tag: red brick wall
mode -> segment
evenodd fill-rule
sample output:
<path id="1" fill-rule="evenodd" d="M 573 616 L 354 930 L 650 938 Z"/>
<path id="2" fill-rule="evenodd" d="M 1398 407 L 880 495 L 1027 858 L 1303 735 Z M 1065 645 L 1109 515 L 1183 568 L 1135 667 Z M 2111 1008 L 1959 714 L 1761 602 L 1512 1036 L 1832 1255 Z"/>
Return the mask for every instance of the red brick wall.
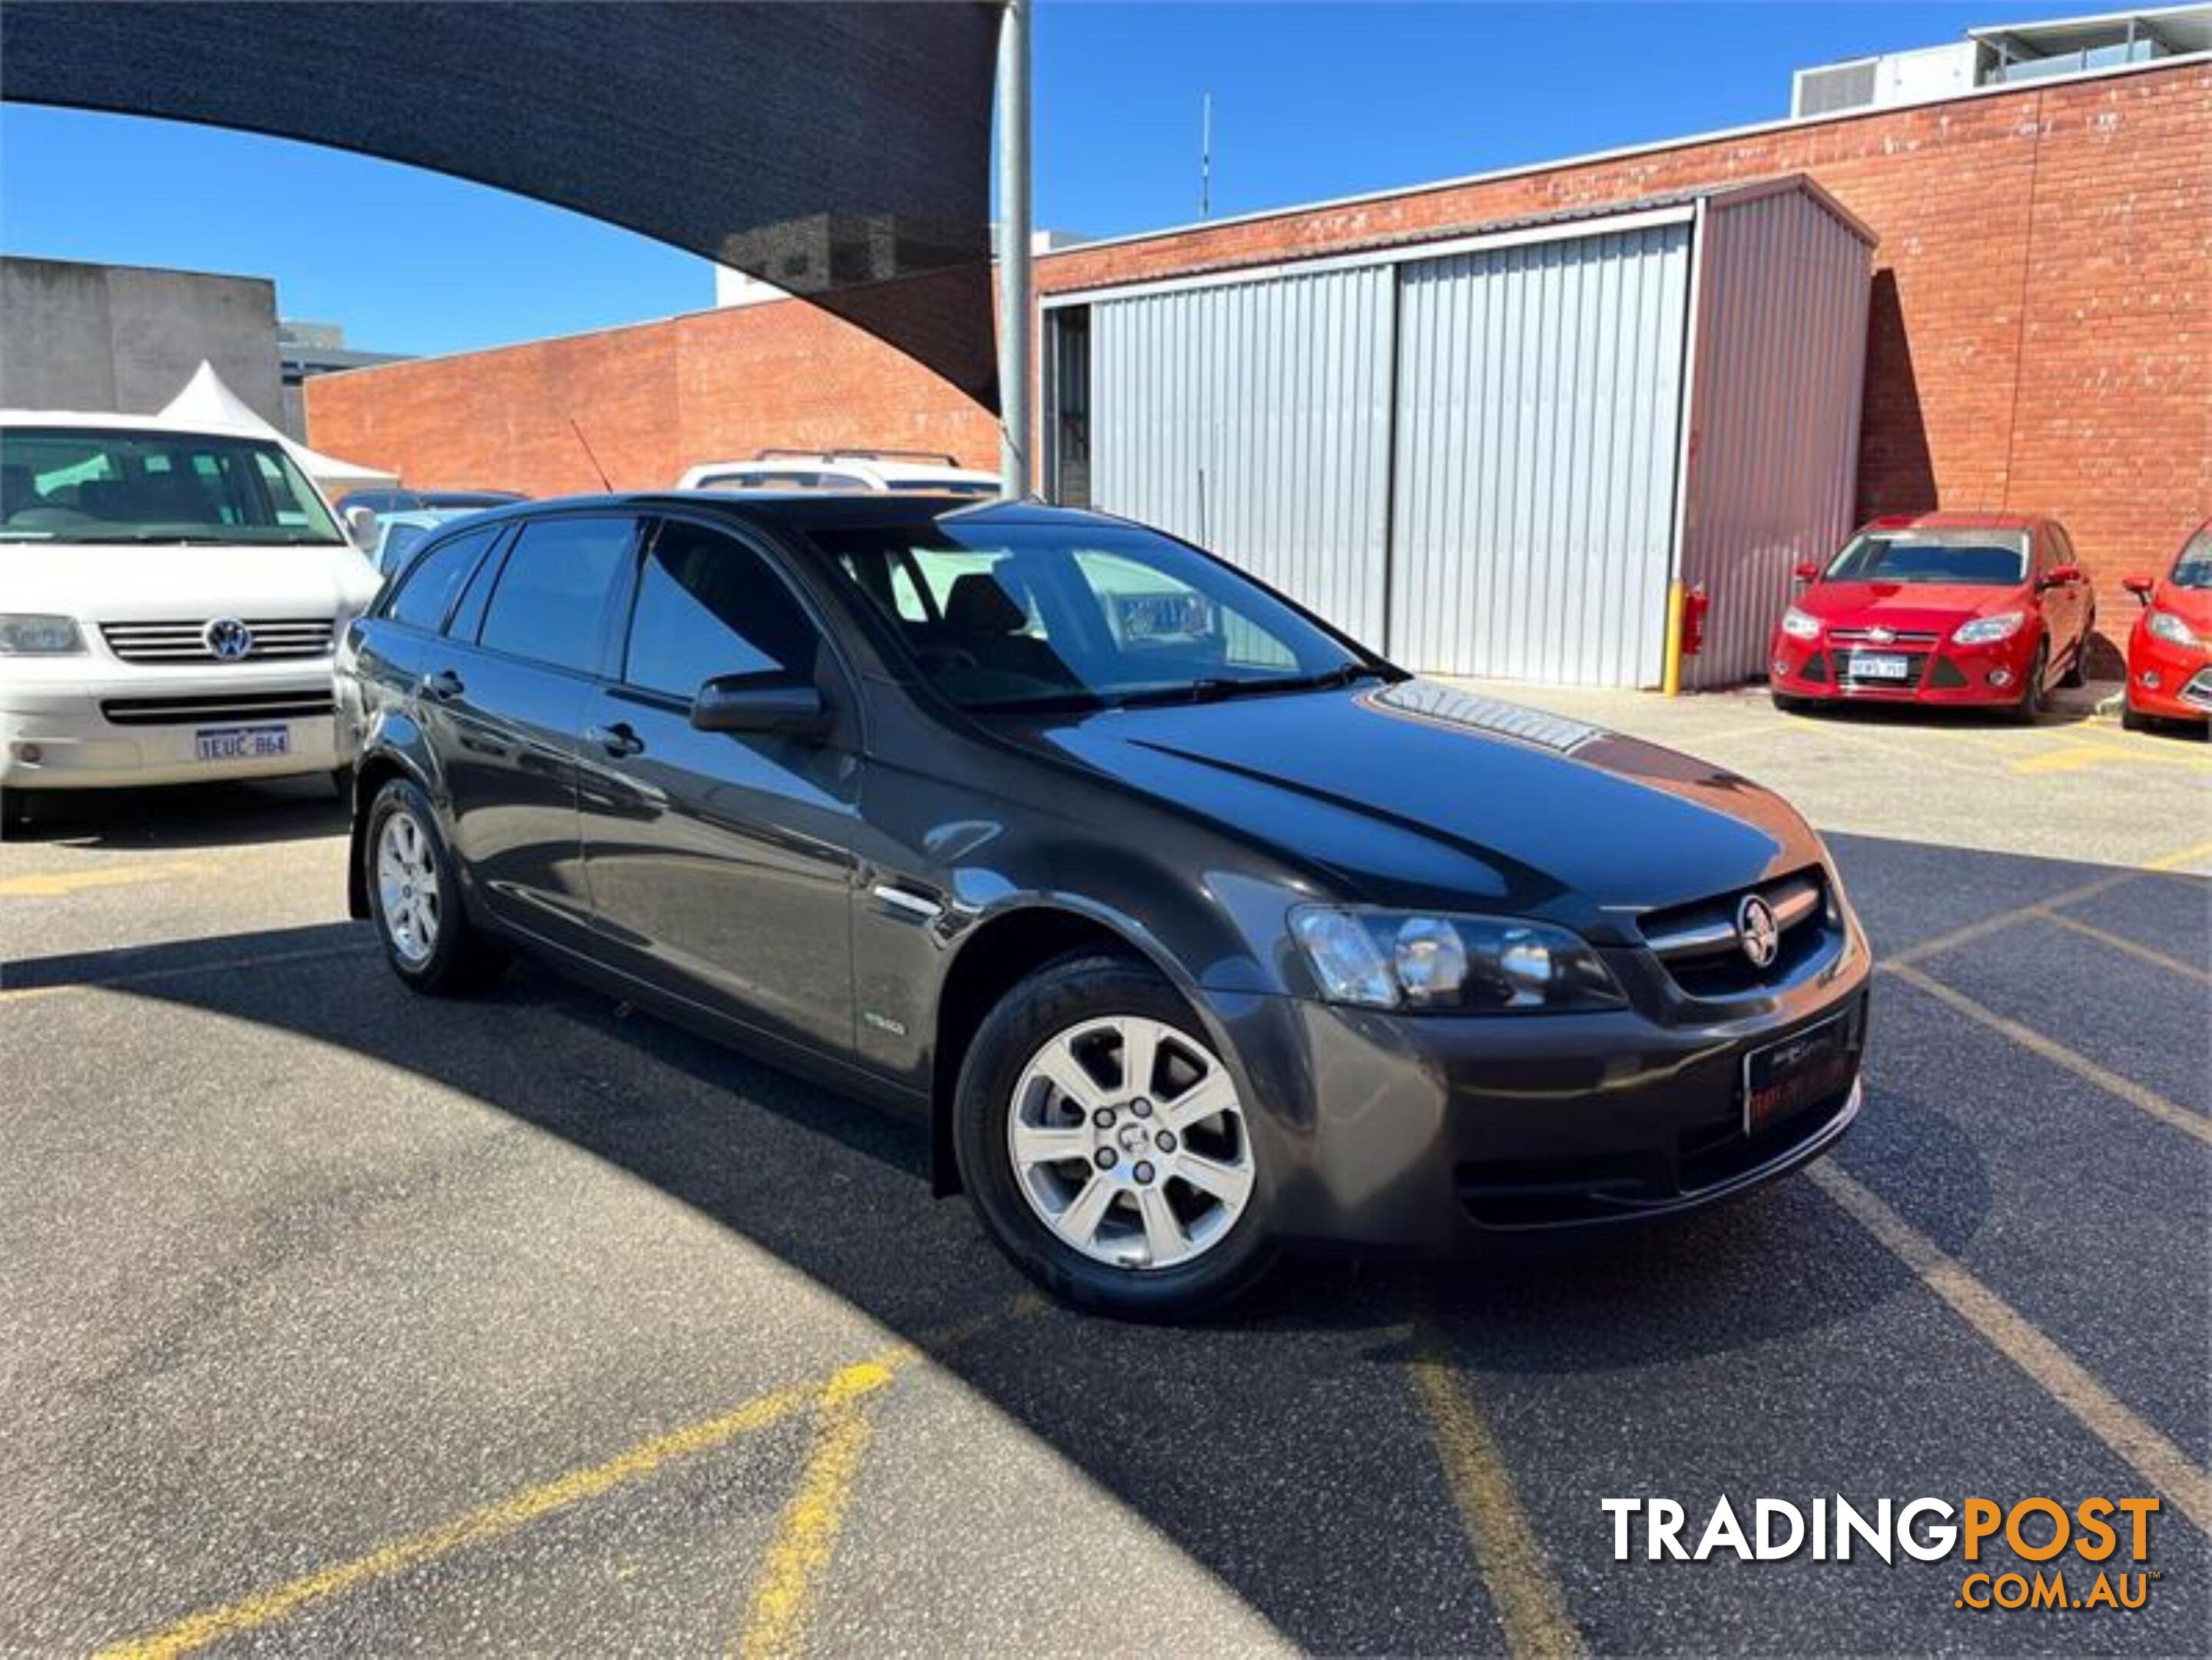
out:
<path id="1" fill-rule="evenodd" d="M 781 445 L 875 447 L 947 451 L 968 465 L 996 466 L 998 428 L 990 417 L 934 374 L 813 307 L 793 300 L 705 313 L 601 332 L 319 377 L 306 383 L 310 443 L 333 454 L 395 469 L 410 485 L 510 488 L 539 496 L 599 489 L 599 479 L 569 421 L 573 417 L 617 489 L 670 487 L 687 465 Z"/>
<path id="2" fill-rule="evenodd" d="M 2133 612 L 2118 578 L 2161 563 L 2212 505 L 2212 69 L 2200 64 L 1820 122 L 1505 178 L 1054 255 L 1038 261 L 1040 287 L 1058 291 L 1318 253 L 1409 236 L 1466 232 L 1503 219 L 1790 172 L 1808 172 L 1880 234 L 1858 489 L 1862 513 L 1936 507 L 2046 509 L 2064 520 L 2098 583 L 2104 632 L 2118 636 Z M 972 465 L 994 465 L 994 425 L 948 386 L 864 335 L 797 301 L 696 315 L 572 339 L 319 378 L 307 386 L 313 442 L 335 453 L 398 468 L 410 483 L 500 484 L 538 493 L 596 487 L 565 416 L 576 415 L 618 487 L 671 483 L 684 465 L 770 444 L 832 442 L 948 449 Z"/>

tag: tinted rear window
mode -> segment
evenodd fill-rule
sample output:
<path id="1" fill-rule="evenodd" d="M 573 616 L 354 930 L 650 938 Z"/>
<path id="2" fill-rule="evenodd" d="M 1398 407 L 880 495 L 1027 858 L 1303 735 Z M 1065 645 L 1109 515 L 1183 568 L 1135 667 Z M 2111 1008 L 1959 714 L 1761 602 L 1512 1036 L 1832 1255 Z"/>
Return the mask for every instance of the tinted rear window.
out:
<path id="1" fill-rule="evenodd" d="M 430 549 L 405 574 L 386 612 L 391 621 L 434 632 L 443 626 L 462 584 L 497 537 L 497 528 L 492 527 L 454 537 Z"/>
<path id="2" fill-rule="evenodd" d="M 502 569 L 478 636 L 484 646 L 562 668 L 588 672 L 599 669 L 600 632 L 609 596 L 632 544 L 635 521 L 627 516 L 546 519 L 525 525 Z"/>

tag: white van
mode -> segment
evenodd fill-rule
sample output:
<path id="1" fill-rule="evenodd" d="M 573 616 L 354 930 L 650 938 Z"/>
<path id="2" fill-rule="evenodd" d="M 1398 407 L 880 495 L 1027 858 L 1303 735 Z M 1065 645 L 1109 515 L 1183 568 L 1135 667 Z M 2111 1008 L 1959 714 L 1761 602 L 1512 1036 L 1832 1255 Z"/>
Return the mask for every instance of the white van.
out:
<path id="1" fill-rule="evenodd" d="M 0 410 L 0 822 L 20 825 L 32 793 L 338 772 L 350 763 L 351 735 L 341 732 L 331 698 L 333 642 L 376 593 L 380 578 L 283 445 L 273 439 L 145 416 Z"/>

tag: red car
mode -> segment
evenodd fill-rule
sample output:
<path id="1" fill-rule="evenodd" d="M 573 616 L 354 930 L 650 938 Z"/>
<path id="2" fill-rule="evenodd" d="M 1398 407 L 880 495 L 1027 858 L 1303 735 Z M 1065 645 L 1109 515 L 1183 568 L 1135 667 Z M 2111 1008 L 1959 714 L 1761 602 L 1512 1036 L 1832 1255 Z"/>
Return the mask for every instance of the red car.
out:
<path id="1" fill-rule="evenodd" d="M 2130 637 L 2123 721 L 2129 729 L 2142 729 L 2150 719 L 2187 721 L 2203 729 L 2212 716 L 2212 520 L 2206 520 L 2185 544 L 2164 580 L 2131 575 L 2123 585 L 2144 602 Z"/>
<path id="2" fill-rule="evenodd" d="M 2037 514 L 1954 514 L 1888 516 L 1870 522 L 1822 569 L 1808 562 L 1796 572 L 1806 584 L 1777 624 L 1770 654 L 1770 683 L 1777 707 L 1795 711 L 1828 702 L 1875 702 L 2003 708 L 2021 721 L 2032 721 L 2051 684 L 2079 685 L 2094 621 L 2094 597 L 2061 524 Z"/>

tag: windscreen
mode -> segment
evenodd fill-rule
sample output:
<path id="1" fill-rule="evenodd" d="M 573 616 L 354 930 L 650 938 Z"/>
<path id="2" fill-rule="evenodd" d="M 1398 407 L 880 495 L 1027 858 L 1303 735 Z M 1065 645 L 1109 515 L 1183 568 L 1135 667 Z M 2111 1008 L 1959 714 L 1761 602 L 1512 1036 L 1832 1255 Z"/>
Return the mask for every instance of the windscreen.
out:
<path id="1" fill-rule="evenodd" d="M 124 429 L 9 428 L 0 431 L 0 541 L 130 544 L 330 545 L 345 543 L 329 512 L 282 446 L 266 440 Z"/>
<path id="2" fill-rule="evenodd" d="M 1992 529 L 1915 528 L 1865 532 L 1855 538 L 1831 563 L 1826 580 L 2003 587 L 2016 586 L 2027 580 L 2029 532 Z"/>
<path id="3" fill-rule="evenodd" d="M 2212 523 L 2197 531 L 2184 546 L 2174 564 L 2169 580 L 2177 587 L 2195 590 L 2212 589 Z"/>
<path id="4" fill-rule="evenodd" d="M 813 540 L 836 568 L 901 634 L 923 673 L 953 701 L 974 710 L 1086 708 L 1262 694 L 1374 676 L 1396 678 L 1231 569 L 1177 542 L 1133 527 L 1020 526 L 960 527 L 941 520 L 932 526 L 815 532 Z"/>

